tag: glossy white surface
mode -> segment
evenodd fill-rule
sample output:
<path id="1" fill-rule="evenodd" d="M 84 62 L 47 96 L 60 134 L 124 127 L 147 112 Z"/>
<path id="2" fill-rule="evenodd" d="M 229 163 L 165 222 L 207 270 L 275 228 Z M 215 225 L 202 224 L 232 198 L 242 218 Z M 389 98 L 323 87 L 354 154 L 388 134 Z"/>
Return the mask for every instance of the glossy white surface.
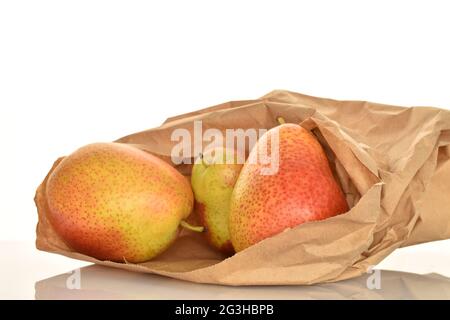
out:
<path id="1" fill-rule="evenodd" d="M 375 288 L 377 283 L 372 273 L 357 278 L 339 282 L 312 286 L 276 286 L 232 287 L 197 284 L 176 280 L 154 275 L 135 273 L 93 265 L 59 256 L 37 251 L 32 242 L 0 242 L 0 263 L 1 267 L 0 278 L 0 299 L 184 299 L 354 299 L 450 299 L 450 240 L 398 249 L 375 268 L 380 270 L 380 289 Z M 81 267 L 78 271 L 71 271 Z"/>

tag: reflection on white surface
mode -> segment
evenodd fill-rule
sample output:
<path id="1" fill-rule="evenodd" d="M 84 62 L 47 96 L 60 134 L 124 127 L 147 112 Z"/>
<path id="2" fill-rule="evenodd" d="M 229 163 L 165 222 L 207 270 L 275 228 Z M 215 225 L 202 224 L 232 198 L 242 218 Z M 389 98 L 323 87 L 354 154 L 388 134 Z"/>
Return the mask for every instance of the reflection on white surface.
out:
<path id="1" fill-rule="evenodd" d="M 233 287 L 192 283 L 149 274 L 136 273 L 95 265 L 91 265 L 68 273 L 58 275 L 35 283 L 35 299 L 225 299 L 341 299 L 450 299 L 450 279 L 437 274 L 422 275 L 410 273 L 382 270 L 356 278 L 339 282 L 310 286 L 265 286 Z"/>

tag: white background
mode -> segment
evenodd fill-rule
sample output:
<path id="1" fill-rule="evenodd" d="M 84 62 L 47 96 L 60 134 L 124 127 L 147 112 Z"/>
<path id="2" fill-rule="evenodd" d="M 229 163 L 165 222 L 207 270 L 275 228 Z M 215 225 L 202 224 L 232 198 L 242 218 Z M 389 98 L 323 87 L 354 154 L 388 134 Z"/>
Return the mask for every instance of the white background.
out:
<path id="1" fill-rule="evenodd" d="M 0 169 L 0 240 L 33 240 L 37 218 L 33 200 L 35 190 L 57 157 L 69 153 L 79 146 L 96 141 L 110 141 L 130 133 L 157 126 L 167 117 L 231 100 L 256 98 L 274 89 L 287 89 L 312 95 L 343 99 L 359 99 L 403 105 L 431 105 L 450 109 L 450 25 L 448 1 L 310 1 L 306 4 L 298 1 L 170 1 L 17 1 L 0 1 L 0 130 L 1 144 Z"/>

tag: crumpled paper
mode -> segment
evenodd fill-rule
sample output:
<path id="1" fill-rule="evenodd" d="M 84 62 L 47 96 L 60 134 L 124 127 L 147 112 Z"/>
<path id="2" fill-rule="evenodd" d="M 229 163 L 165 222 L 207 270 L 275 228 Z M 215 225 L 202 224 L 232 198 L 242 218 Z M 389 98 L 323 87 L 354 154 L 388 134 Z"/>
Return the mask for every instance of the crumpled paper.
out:
<path id="1" fill-rule="evenodd" d="M 351 210 L 347 213 L 321 221 L 306 223 L 282 232 L 230 257 L 224 256 L 210 247 L 201 235 L 182 231 L 177 241 L 163 254 L 148 262 L 136 264 L 101 261 L 73 251 L 64 244 L 47 220 L 47 208 L 45 196 L 46 178 L 37 190 L 35 199 L 39 216 L 36 245 L 38 249 L 104 265 L 139 272 L 153 273 L 194 282 L 230 285 L 278 285 L 311 284 L 336 281 L 359 276 L 375 265 L 397 248 L 418 243 L 450 238 L 450 138 L 450 111 L 427 107 L 400 107 L 361 101 L 339 101 L 308 96 L 292 92 L 276 90 L 256 100 L 234 101 L 186 114 L 170 118 L 160 127 L 126 136 L 116 141 L 133 145 L 157 156 L 170 163 L 171 150 L 176 142 L 171 141 L 171 133 L 179 127 L 192 131 L 194 120 L 202 120 L 204 131 L 208 128 L 228 129 L 271 128 L 277 125 L 277 117 L 282 116 L 287 122 L 298 123 L 312 131 L 324 146 L 334 173 L 345 193 Z M 192 165 L 182 164 L 175 167 L 188 178 Z M 59 158 L 52 169 L 59 163 Z"/>

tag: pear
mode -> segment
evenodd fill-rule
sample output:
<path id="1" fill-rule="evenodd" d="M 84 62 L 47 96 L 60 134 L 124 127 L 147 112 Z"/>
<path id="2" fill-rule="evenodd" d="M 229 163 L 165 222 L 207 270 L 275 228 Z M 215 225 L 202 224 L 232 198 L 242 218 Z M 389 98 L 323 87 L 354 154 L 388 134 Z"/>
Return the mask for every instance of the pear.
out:
<path id="1" fill-rule="evenodd" d="M 224 148 L 215 148 L 204 153 L 201 157 L 197 158 L 192 170 L 191 179 L 191 184 L 194 192 L 195 200 L 195 210 L 199 217 L 202 224 L 205 228 L 204 232 L 209 243 L 214 247 L 227 254 L 232 254 L 234 250 L 231 244 L 229 231 L 228 227 L 230 200 L 233 189 L 243 164 L 238 164 L 237 155 L 233 150 Z"/>
<path id="2" fill-rule="evenodd" d="M 55 231 L 71 249 L 98 259 L 122 262 L 126 261 L 136 263 L 149 260 L 161 253 L 175 240 L 180 223 L 190 214 L 193 208 L 193 194 L 188 180 L 166 162 L 146 152 L 128 145 L 117 143 L 97 143 L 82 147 L 62 160 L 48 178 L 46 185 L 46 196 L 48 207 L 48 218 Z"/>
<path id="3" fill-rule="evenodd" d="M 282 124 L 266 132 L 252 149 L 236 183 L 230 202 L 230 214 L 229 227 L 232 244 L 237 253 L 267 238 L 275 235 L 285 230 L 307 222 L 325 219 L 349 211 L 343 192 L 334 177 L 324 150 L 316 138 L 307 130 L 296 124 L 285 124 L 281 118 Z M 278 148 L 270 156 L 278 157 L 278 169 L 272 174 L 264 174 L 262 169 L 268 166 L 261 161 L 271 148 L 274 141 L 278 141 Z"/>

